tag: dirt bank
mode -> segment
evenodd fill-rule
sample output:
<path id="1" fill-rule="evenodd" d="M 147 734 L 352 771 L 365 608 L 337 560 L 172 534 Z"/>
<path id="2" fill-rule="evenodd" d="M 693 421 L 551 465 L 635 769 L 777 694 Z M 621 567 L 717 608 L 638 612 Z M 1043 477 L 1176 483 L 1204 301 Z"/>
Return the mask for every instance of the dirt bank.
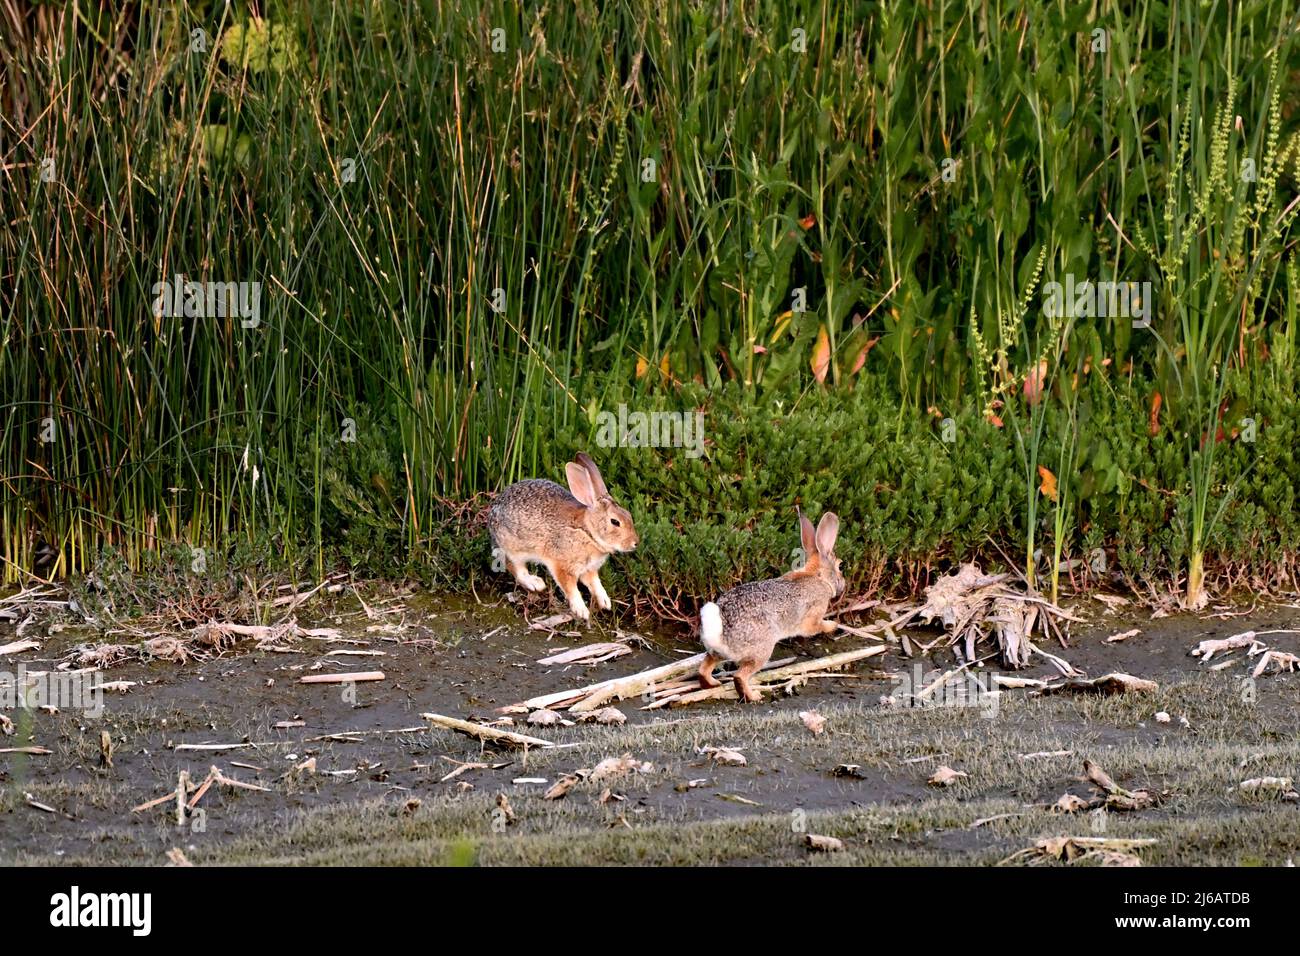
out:
<path id="1" fill-rule="evenodd" d="M 685 635 L 605 622 L 577 633 L 530 630 L 518 607 L 422 595 L 368 614 L 343 600 L 316 624 L 339 627 L 344 641 L 298 641 L 292 653 L 230 653 L 197 663 L 126 663 L 105 672 L 104 680 L 135 682 L 125 694 L 109 693 L 103 716 L 0 708 L 16 725 L 0 747 L 41 746 L 48 755 L 0 754 L 0 857 L 5 862 L 165 862 L 165 851 L 178 846 L 193 863 L 281 861 L 395 863 L 484 862 L 996 862 L 1042 836 L 1105 833 L 1153 837 L 1142 857 L 1153 863 L 1281 863 L 1300 852 L 1300 807 L 1280 799 L 1242 796 L 1235 788 L 1246 777 L 1300 776 L 1300 674 L 1267 675 L 1250 685 L 1243 652 L 1227 670 L 1212 671 L 1187 654 L 1199 639 L 1296 626 L 1297 610 L 1275 605 L 1228 617 L 1157 619 L 1080 601 L 1091 622 L 1075 628 L 1070 649 L 1052 648 L 1091 675 L 1118 670 L 1159 682 L 1156 694 L 1120 697 L 1036 697 L 1008 690 L 990 707 L 897 708 L 880 704 L 913 665 L 894 649 L 838 679 L 813 680 L 795 695 L 750 706 L 724 702 L 645 712 L 641 700 L 622 701 L 623 726 L 520 728 L 568 747 L 525 753 L 491 748 L 450 732 L 424 730 L 422 711 L 491 721 L 503 704 L 676 660 L 697 650 Z M 1079 779 L 1085 756 L 1103 765 L 1121 786 L 1162 791 L 1161 806 L 1140 812 L 1061 816 L 1044 808 L 1068 791 L 1089 799 L 1096 793 Z M 175 789 L 181 770 L 200 782 L 212 767 L 266 791 L 215 787 L 188 828 L 176 828 L 174 801 L 134 814 L 131 808 Z M 541 796 L 562 776 L 628 752 L 650 768 L 600 783 L 581 782 L 559 801 Z M 635 653 L 593 666 L 543 667 L 537 659 L 578 644 L 630 638 Z M 49 669 L 85 634 L 41 635 L 41 648 L 0 658 L 0 670 Z M 344 687 L 298 683 L 305 674 L 382 669 L 385 680 Z M 781 653 L 803 658 L 858 646 L 848 638 L 791 642 Z M 809 829 L 841 837 L 845 852 L 811 857 L 800 841 Z M 941 764 L 969 774 L 947 789 L 926 785 Z M 722 765 L 700 751 L 710 746 L 740 750 L 745 766 Z M 826 731 L 815 737 L 798 717 L 806 709 L 827 717 Z M 1281 650 L 1300 651 L 1300 634 L 1266 638 Z M 952 666 L 952 656 L 940 650 L 924 668 Z M 488 764 L 444 781 L 460 762 Z M 177 750 L 178 746 L 243 744 L 226 750 Z M 1136 628 L 1143 632 L 1113 645 L 1105 637 Z M 103 759 L 102 733 L 110 735 L 111 767 Z M 0 645 L 14 638 L 11 624 L 0 632 Z"/>

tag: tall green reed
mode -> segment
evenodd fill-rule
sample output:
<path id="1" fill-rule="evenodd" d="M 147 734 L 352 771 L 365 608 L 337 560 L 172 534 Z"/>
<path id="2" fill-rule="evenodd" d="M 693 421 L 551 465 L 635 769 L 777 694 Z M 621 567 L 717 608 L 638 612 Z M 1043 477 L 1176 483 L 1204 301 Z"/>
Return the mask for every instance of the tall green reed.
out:
<path id="1" fill-rule="evenodd" d="M 141 2 L 106 11 L 79 0 L 30 12 L 6 70 L 0 126 L 4 349 L 0 357 L 0 550 L 6 579 L 22 578 L 41 537 L 59 549 L 58 571 L 85 566 L 101 544 L 121 548 L 136 566 L 161 543 L 277 542 L 286 556 L 316 561 L 340 531 L 339 497 L 377 523 L 399 527 L 403 550 L 426 549 L 434 526 L 457 503 L 553 465 L 552 452 L 614 401 L 672 401 L 682 383 L 740 381 L 756 395 L 851 387 L 864 375 L 887 377 L 899 402 L 898 428 L 911 427 L 917 408 L 954 409 L 981 386 L 968 315 L 996 323 L 1022 283 L 998 263 L 1024 263 L 1048 246 L 1047 273 L 1140 277 L 1160 258 L 1192 280 L 1212 264 L 1190 193 L 1177 199 L 1184 226 L 1167 241 L 1154 199 L 1185 172 L 1170 161 L 1185 114 L 1197 143 L 1206 104 L 1221 101 L 1231 80 L 1258 145 L 1267 104 L 1295 71 L 1287 6 L 1175 5 L 1169 13 L 1129 3 L 1008 5 L 930 0 L 909 6 L 749 0 L 717 9 L 702 4 L 572 3 L 525 10 L 510 2 L 396 4 Z M 1157 375 L 1177 414 L 1190 404 L 1168 382 L 1198 380 L 1177 358 L 1217 341 L 1197 320 L 1209 303 L 1162 291 L 1161 309 L 1188 325 L 1157 325 L 1168 349 L 1112 317 L 1073 324 L 1062 349 Z M 1264 252 L 1191 293 L 1233 303 L 1241 281 L 1280 358 L 1294 339 L 1294 309 L 1279 256 L 1291 223 L 1258 214 L 1243 247 Z M 262 282 L 260 324 L 151 316 L 152 283 L 178 273 L 204 280 Z M 1044 336 L 1033 319 L 1007 344 L 1010 362 L 1025 369 Z M 1293 183 L 1280 161 L 1251 195 L 1273 202 Z M 1209 152 L 1198 145 L 1189 172 L 1205 179 Z M 45 418 L 55 423 L 55 442 L 39 441 Z M 1195 97 L 1186 115 L 1175 103 L 1190 86 Z M 41 180 L 41 162 L 52 155 L 55 179 Z"/>

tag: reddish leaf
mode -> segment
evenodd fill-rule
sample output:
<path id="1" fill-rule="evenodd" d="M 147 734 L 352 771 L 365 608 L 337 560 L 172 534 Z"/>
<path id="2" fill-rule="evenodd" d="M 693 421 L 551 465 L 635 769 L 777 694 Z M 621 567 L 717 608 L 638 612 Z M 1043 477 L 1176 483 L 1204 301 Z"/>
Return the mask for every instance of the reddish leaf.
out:
<path id="1" fill-rule="evenodd" d="M 830 347 L 829 338 L 825 325 L 820 327 L 811 362 L 812 371 L 818 383 L 824 383 L 830 366 Z"/>
<path id="2" fill-rule="evenodd" d="M 856 374 L 864 365 L 868 354 L 881 337 L 877 336 L 870 339 L 861 349 L 856 358 L 850 374 Z"/>
<path id="3" fill-rule="evenodd" d="M 1041 360 L 1034 369 L 1027 373 L 1023 388 L 1026 399 L 1031 406 L 1037 404 L 1041 398 L 1047 374 L 1048 366 L 1046 360 Z"/>

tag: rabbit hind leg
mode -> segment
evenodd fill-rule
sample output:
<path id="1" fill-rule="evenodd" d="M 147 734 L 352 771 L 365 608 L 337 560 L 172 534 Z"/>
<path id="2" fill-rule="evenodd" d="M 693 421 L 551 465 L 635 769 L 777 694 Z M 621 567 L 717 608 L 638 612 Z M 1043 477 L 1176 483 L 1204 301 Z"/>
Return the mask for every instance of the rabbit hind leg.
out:
<path id="1" fill-rule="evenodd" d="M 713 671 L 723 659 L 711 653 L 706 653 L 705 657 L 698 671 L 698 675 L 703 688 L 712 688 L 720 686 L 721 682 L 713 676 Z"/>
<path id="2" fill-rule="evenodd" d="M 762 701 L 761 692 L 754 688 L 749 679 L 766 663 L 769 656 L 762 659 L 748 658 L 738 662 L 738 668 L 735 674 L 734 679 L 736 688 L 743 700 L 753 703 Z"/>

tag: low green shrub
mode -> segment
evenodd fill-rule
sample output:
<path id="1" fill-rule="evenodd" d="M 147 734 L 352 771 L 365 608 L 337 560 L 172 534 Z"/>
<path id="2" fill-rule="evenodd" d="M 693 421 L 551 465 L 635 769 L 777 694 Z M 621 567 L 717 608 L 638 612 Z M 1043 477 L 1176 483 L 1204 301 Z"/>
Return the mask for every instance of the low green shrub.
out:
<path id="1" fill-rule="evenodd" d="M 683 388 L 678 407 L 669 409 L 662 396 L 632 406 L 634 411 L 704 412 L 704 453 L 696 458 L 688 448 L 598 447 L 596 425 L 552 448 L 538 475 L 563 482 L 563 462 L 582 449 L 595 457 L 614 496 L 634 513 L 643 541 L 637 552 L 612 559 L 609 573 L 623 589 L 640 594 L 710 596 L 739 581 L 782 573 L 797 557 L 796 505 L 813 517 L 834 509 L 842 519 L 840 552 L 851 589 L 885 586 L 912 588 L 925 581 L 922 573 L 971 559 L 1006 567 L 1025 537 L 1026 491 L 1009 426 L 992 424 L 973 403 L 947 415 L 914 412 L 891 401 L 885 384 L 869 376 L 850 392 L 821 390 L 756 397 L 738 386 Z M 1151 435 L 1150 384 L 1092 375 L 1079 392 L 1077 471 L 1055 477 L 1060 487 L 1069 482 L 1074 509 L 1063 557 L 1082 561 L 1074 580 L 1086 584 L 1121 576 L 1134 583 L 1173 579 L 1185 560 L 1187 489 L 1182 436 L 1163 426 Z M 1254 436 L 1226 434 L 1219 451 L 1217 498 L 1227 503 L 1211 540 L 1211 563 L 1286 566 L 1300 547 L 1300 531 L 1295 516 L 1297 399 L 1289 389 L 1263 381 L 1249 401 L 1256 427 Z M 1054 404 L 1049 410 L 1043 462 L 1054 462 L 1068 421 L 1064 409 Z M 1045 552 L 1050 551 L 1051 514 L 1040 507 L 1038 533 Z M 487 563 L 487 535 L 478 531 L 483 563 Z"/>

